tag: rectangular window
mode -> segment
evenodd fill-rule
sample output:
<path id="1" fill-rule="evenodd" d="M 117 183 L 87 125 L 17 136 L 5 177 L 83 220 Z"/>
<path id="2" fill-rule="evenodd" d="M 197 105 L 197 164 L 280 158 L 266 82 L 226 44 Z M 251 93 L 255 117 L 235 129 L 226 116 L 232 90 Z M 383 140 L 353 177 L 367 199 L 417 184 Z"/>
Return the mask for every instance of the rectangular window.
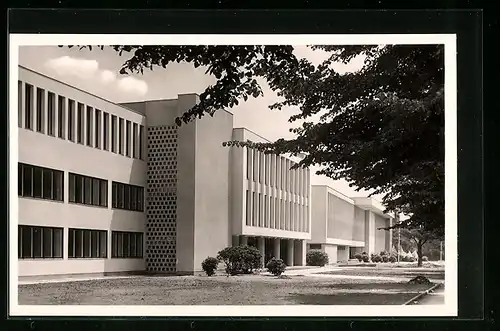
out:
<path id="1" fill-rule="evenodd" d="M 20 128 L 24 127 L 22 126 L 23 114 L 23 107 L 22 103 L 23 97 L 23 93 L 22 89 L 23 85 L 22 81 L 18 81 L 18 127 Z"/>
<path id="2" fill-rule="evenodd" d="M 273 197 L 270 197 L 270 209 L 269 214 L 270 224 L 270 228 L 275 228 L 275 216 L 274 205 L 274 201 L 275 201 Z"/>
<path id="3" fill-rule="evenodd" d="M 259 152 L 256 150 L 252 150 L 253 158 L 253 181 L 256 182 L 258 181 L 258 158 Z"/>
<path id="4" fill-rule="evenodd" d="M 75 101 L 73 100 L 68 100 L 68 121 L 67 128 L 68 136 L 68 140 L 75 142 L 75 129 L 74 131 L 75 123 Z"/>
<path id="5" fill-rule="evenodd" d="M 63 172 L 62 171 L 25 164 L 20 162 L 18 165 L 18 180 L 21 184 L 18 185 L 18 192 L 19 196 L 24 197 L 40 198 L 57 201 L 63 201 L 63 179 L 62 181 Z"/>
<path id="6" fill-rule="evenodd" d="M 68 252 L 68 258 L 107 258 L 107 230 L 75 229 L 71 228 L 67 230 L 69 235 Z"/>
<path id="7" fill-rule="evenodd" d="M 265 154 L 264 156 L 264 160 L 265 178 L 265 184 L 268 185 L 269 185 L 269 154 Z"/>
<path id="8" fill-rule="evenodd" d="M 263 223 L 264 227 L 269 227 L 269 220 L 267 216 L 268 212 L 267 213 L 268 203 L 268 199 L 267 195 L 264 195 L 263 198 L 264 199 L 263 218 L 264 218 Z"/>
<path id="9" fill-rule="evenodd" d="M 265 175 L 264 161 L 265 155 L 261 152 L 259 152 L 259 161 L 260 159 L 259 166 L 259 183 L 264 183 L 264 173 Z"/>
<path id="10" fill-rule="evenodd" d="M 85 120 L 84 113 L 84 106 L 82 103 L 78 103 L 77 116 L 77 143 L 82 144 L 84 144 L 84 124 Z"/>
<path id="11" fill-rule="evenodd" d="M 48 99 L 48 116 L 47 114 L 48 122 L 48 135 L 55 136 L 55 119 L 56 121 L 55 112 L 55 94 L 49 91 L 47 95 Z"/>
<path id="12" fill-rule="evenodd" d="M 101 149 L 101 110 L 97 109 L 95 109 L 95 118 L 94 125 L 95 123 L 94 132 L 95 136 L 94 141 L 95 148 Z"/>
<path id="13" fill-rule="evenodd" d="M 116 145 L 117 127 L 117 117 L 113 115 L 112 114 L 111 121 L 111 151 L 114 153 L 116 153 Z"/>
<path id="14" fill-rule="evenodd" d="M 246 190 L 246 225 L 250 226 L 251 224 L 251 205 L 250 194 L 249 190 Z"/>
<path id="15" fill-rule="evenodd" d="M 118 153 L 122 155 L 123 155 L 124 151 L 123 152 L 124 132 L 124 120 L 121 118 L 119 118 L 119 122 L 118 145 Z"/>
<path id="16" fill-rule="evenodd" d="M 130 136 L 131 138 L 131 123 L 130 121 L 126 121 L 125 140 L 125 155 L 129 157 L 131 156 L 131 150 L 130 145 L 131 141 Z"/>
<path id="17" fill-rule="evenodd" d="M 42 88 L 37 88 L 36 111 L 36 128 L 37 132 L 45 133 L 44 132 L 44 123 L 45 99 L 45 92 Z"/>
<path id="18" fill-rule="evenodd" d="M 120 209 L 134 211 L 138 211 L 142 212 L 144 210 L 143 201 L 144 188 L 142 187 L 116 182 L 112 182 L 112 208 L 116 209 Z"/>
<path id="19" fill-rule="evenodd" d="M 139 158 L 142 160 L 144 160 L 143 144 L 144 144 L 144 128 L 141 124 L 141 126 L 139 126 Z"/>
<path id="20" fill-rule="evenodd" d="M 34 88 L 33 86 L 29 84 L 25 84 L 25 128 L 31 130 L 33 130 L 33 102 L 34 98 L 33 97 L 33 92 Z"/>
<path id="21" fill-rule="evenodd" d="M 138 131 L 138 125 L 135 123 L 133 123 L 132 138 L 132 154 L 133 158 L 137 158 L 138 156 L 137 141 L 138 141 L 137 137 Z"/>
<path id="22" fill-rule="evenodd" d="M 260 192 L 258 195 L 258 226 L 261 227 L 262 227 L 262 219 L 263 221 L 262 212 L 262 204 L 263 206 L 262 199 L 262 195 Z"/>
<path id="23" fill-rule="evenodd" d="M 250 172 L 252 163 L 251 154 L 252 156 L 251 149 L 247 147 L 246 148 L 245 147 L 246 151 L 247 162 L 246 177 L 248 179 L 250 179 Z"/>
<path id="24" fill-rule="evenodd" d="M 65 125 L 65 98 L 61 96 L 58 96 L 58 105 L 57 109 L 58 123 L 58 129 L 57 127 L 58 133 L 58 137 L 64 139 L 65 137 L 65 133 L 64 129 Z"/>
<path id="25" fill-rule="evenodd" d="M 109 114 L 105 112 L 103 114 L 103 146 L 104 150 L 108 151 L 109 149 Z"/>
<path id="26" fill-rule="evenodd" d="M 39 227 L 23 225 L 18 225 L 18 258 L 22 259 L 47 258 L 62 258 L 63 235 L 62 237 L 63 228 L 43 227 Z"/>
<path id="27" fill-rule="evenodd" d="M 142 241 L 143 233 L 137 232 L 126 232 L 112 231 L 112 258 L 143 258 L 142 249 Z"/>
<path id="28" fill-rule="evenodd" d="M 86 145 L 92 147 L 93 145 L 93 131 L 92 133 L 93 125 L 93 108 L 89 106 L 87 106 L 86 113 L 87 118 L 86 119 Z"/>
<path id="29" fill-rule="evenodd" d="M 256 226 L 257 223 L 258 225 L 258 201 L 256 198 L 256 193 L 254 192 L 252 192 L 252 211 L 253 209 L 252 218 L 252 226 Z"/>
<path id="30" fill-rule="evenodd" d="M 107 207 L 107 189 L 108 181 L 103 179 L 86 176 L 72 173 L 69 173 L 69 191 L 70 193 L 69 202 L 73 203 L 103 207 Z"/>

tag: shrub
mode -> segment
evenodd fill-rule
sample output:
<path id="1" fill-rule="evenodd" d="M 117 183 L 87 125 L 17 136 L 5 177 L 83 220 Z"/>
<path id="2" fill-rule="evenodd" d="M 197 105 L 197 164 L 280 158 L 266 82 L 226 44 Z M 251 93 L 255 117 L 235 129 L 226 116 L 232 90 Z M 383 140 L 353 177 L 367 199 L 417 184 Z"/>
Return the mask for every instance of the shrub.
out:
<path id="1" fill-rule="evenodd" d="M 370 258 L 367 253 L 363 253 L 365 254 L 362 254 L 362 258 L 363 262 L 369 262 L 370 260 Z"/>
<path id="2" fill-rule="evenodd" d="M 276 276 L 280 276 L 285 270 L 286 269 L 286 265 L 283 261 L 282 259 L 277 259 L 273 257 L 266 265 L 267 270 L 272 274 Z"/>
<path id="3" fill-rule="evenodd" d="M 371 261 L 375 263 L 378 263 L 382 261 L 382 257 L 381 259 L 380 255 L 376 254 L 371 254 Z"/>
<path id="4" fill-rule="evenodd" d="M 360 262 L 364 261 L 363 260 L 362 255 L 363 254 L 357 253 L 354 255 L 354 259 L 355 258 Z"/>
<path id="5" fill-rule="evenodd" d="M 219 261 L 217 258 L 211 257 L 207 257 L 202 263 L 202 268 L 208 276 L 212 276 L 214 275 L 219 263 Z"/>
<path id="6" fill-rule="evenodd" d="M 306 257 L 306 261 L 307 265 L 312 266 L 323 266 L 327 264 L 328 264 L 329 260 L 328 255 L 320 250 L 316 250 L 314 249 L 309 251 L 308 250 Z"/>
<path id="7" fill-rule="evenodd" d="M 235 246 L 231 247 L 228 247 L 222 250 L 218 254 L 218 259 L 224 262 L 226 267 L 225 269 L 226 273 L 231 275 L 235 275 L 243 273 L 246 274 L 251 273 L 255 269 L 259 268 L 262 258 L 260 251 L 257 248 L 249 246 Z"/>
<path id="8" fill-rule="evenodd" d="M 389 258 L 389 262 L 394 263 L 397 261 L 397 257 L 393 255 L 392 254 Z"/>
<path id="9" fill-rule="evenodd" d="M 389 255 L 382 255 L 381 258 L 382 258 L 382 262 L 386 263 L 389 262 L 389 257 L 390 259 Z"/>
<path id="10" fill-rule="evenodd" d="M 407 262 L 415 262 L 416 260 L 412 255 L 410 258 L 409 256 L 409 261 Z"/>
<path id="11" fill-rule="evenodd" d="M 422 259 L 423 262 L 427 262 L 429 260 L 427 256 L 423 256 Z"/>
<path id="12" fill-rule="evenodd" d="M 389 254 L 387 253 L 389 252 L 384 251 L 381 251 L 379 254 L 381 257 Z"/>

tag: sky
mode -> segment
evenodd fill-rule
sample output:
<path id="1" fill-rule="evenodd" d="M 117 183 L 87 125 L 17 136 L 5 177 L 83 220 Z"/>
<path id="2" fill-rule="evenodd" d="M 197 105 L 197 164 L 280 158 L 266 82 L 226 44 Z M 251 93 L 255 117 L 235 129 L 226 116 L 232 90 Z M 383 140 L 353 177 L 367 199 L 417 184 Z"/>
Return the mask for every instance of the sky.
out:
<path id="1" fill-rule="evenodd" d="M 95 47 L 91 50 L 85 49 L 51 46 L 22 46 L 19 50 L 19 64 L 28 68 L 59 80 L 116 103 L 145 100 L 166 99 L 176 98 L 178 94 L 193 93 L 202 93 L 206 87 L 215 82 L 215 78 L 205 74 L 205 68 L 194 68 L 191 64 L 181 63 L 172 63 L 165 69 L 157 67 L 152 71 L 146 71 L 142 74 L 119 75 L 119 71 L 122 65 L 129 57 L 131 53 L 124 53 L 121 57 L 110 48 L 99 49 Z M 250 98 L 245 103 L 242 99 L 238 106 L 229 109 L 234 115 L 234 127 L 244 127 L 272 141 L 281 138 L 290 139 L 295 136 L 288 130 L 294 125 L 288 122 L 288 118 L 297 112 L 297 108 L 284 108 L 280 111 L 276 110 L 270 110 L 268 106 L 279 100 L 276 93 L 272 91 L 264 80 L 259 80 L 265 96 L 257 98 Z M 363 191 L 358 192 L 345 181 L 341 180 L 334 181 L 327 177 L 314 174 L 311 179 L 311 185 L 327 185 L 344 194 L 351 197 L 367 196 L 369 192 Z M 314 51 L 305 46 L 294 46 L 296 57 L 306 58 L 316 66 L 328 57 L 327 53 L 318 50 Z M 352 72 L 360 69 L 363 64 L 363 57 L 356 57 L 349 64 L 337 63 L 333 64 L 334 69 L 340 73 Z M 313 166 L 312 173 L 319 169 Z M 373 196 L 380 201 L 380 196 Z"/>

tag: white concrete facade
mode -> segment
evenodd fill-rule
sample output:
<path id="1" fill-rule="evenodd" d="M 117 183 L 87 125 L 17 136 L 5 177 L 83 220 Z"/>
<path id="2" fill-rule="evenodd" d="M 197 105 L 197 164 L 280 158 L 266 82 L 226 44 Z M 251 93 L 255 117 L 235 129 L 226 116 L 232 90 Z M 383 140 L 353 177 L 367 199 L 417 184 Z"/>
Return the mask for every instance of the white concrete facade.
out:
<path id="1" fill-rule="evenodd" d="M 392 217 L 383 213 L 384 207 L 377 201 L 370 198 L 350 198 L 325 185 L 313 185 L 311 189 L 314 203 L 311 216 L 312 224 L 311 238 L 308 242 L 308 249 L 319 249 L 329 254 L 329 264 L 345 262 L 352 258 L 355 253 L 364 251 L 369 254 L 391 250 L 392 231 L 379 230 L 392 224 Z"/>

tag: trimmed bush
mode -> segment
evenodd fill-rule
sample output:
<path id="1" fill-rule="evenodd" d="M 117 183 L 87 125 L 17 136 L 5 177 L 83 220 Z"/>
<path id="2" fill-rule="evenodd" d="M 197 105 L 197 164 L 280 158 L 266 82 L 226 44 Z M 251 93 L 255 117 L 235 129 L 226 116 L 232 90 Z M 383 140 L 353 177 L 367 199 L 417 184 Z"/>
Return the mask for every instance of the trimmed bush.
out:
<path id="1" fill-rule="evenodd" d="M 218 253 L 218 260 L 224 262 L 226 267 L 225 270 L 227 274 L 231 275 L 244 274 L 248 274 L 253 272 L 253 270 L 259 268 L 261 263 L 262 257 L 260 252 L 257 248 L 249 246 L 231 246 L 233 247 L 228 247 L 222 250 Z"/>
<path id="2" fill-rule="evenodd" d="M 211 257 L 207 257 L 202 263 L 202 268 L 208 276 L 212 276 L 214 275 L 219 263 L 219 261 L 217 258 Z"/>
<path id="3" fill-rule="evenodd" d="M 364 261 L 363 260 L 362 255 L 363 254 L 357 253 L 354 255 L 354 259 L 355 258 L 360 262 Z"/>
<path id="4" fill-rule="evenodd" d="M 409 262 L 414 262 L 417 260 L 412 256 L 410 257 L 409 258 Z"/>
<path id="5" fill-rule="evenodd" d="M 367 253 L 363 253 L 365 254 L 362 254 L 362 258 L 363 262 L 367 263 L 368 262 L 370 261 L 370 258 Z"/>
<path id="6" fill-rule="evenodd" d="M 382 257 L 381 259 L 380 255 L 376 254 L 371 254 L 371 261 L 375 263 L 378 263 L 382 261 Z"/>
<path id="7" fill-rule="evenodd" d="M 273 257 L 266 265 L 267 270 L 272 274 L 275 276 L 279 276 L 284 272 L 286 268 L 286 264 L 284 263 L 282 259 L 277 259 Z"/>
<path id="8" fill-rule="evenodd" d="M 389 253 L 385 251 L 381 251 L 379 254 L 381 257 L 387 255 L 389 255 Z"/>
<path id="9" fill-rule="evenodd" d="M 306 257 L 306 264 L 310 266 L 323 266 L 327 264 L 328 264 L 329 260 L 328 255 L 320 250 L 313 249 L 313 250 L 308 251 Z"/>
<path id="10" fill-rule="evenodd" d="M 397 262 L 397 257 L 393 255 L 392 254 L 389 258 L 389 262 L 393 263 Z"/>
<path id="11" fill-rule="evenodd" d="M 389 262 L 389 255 L 382 255 L 381 258 L 382 258 L 382 262 L 386 263 Z"/>
<path id="12" fill-rule="evenodd" d="M 423 256 L 422 259 L 423 263 L 424 262 L 430 261 L 429 260 L 427 256 Z"/>

